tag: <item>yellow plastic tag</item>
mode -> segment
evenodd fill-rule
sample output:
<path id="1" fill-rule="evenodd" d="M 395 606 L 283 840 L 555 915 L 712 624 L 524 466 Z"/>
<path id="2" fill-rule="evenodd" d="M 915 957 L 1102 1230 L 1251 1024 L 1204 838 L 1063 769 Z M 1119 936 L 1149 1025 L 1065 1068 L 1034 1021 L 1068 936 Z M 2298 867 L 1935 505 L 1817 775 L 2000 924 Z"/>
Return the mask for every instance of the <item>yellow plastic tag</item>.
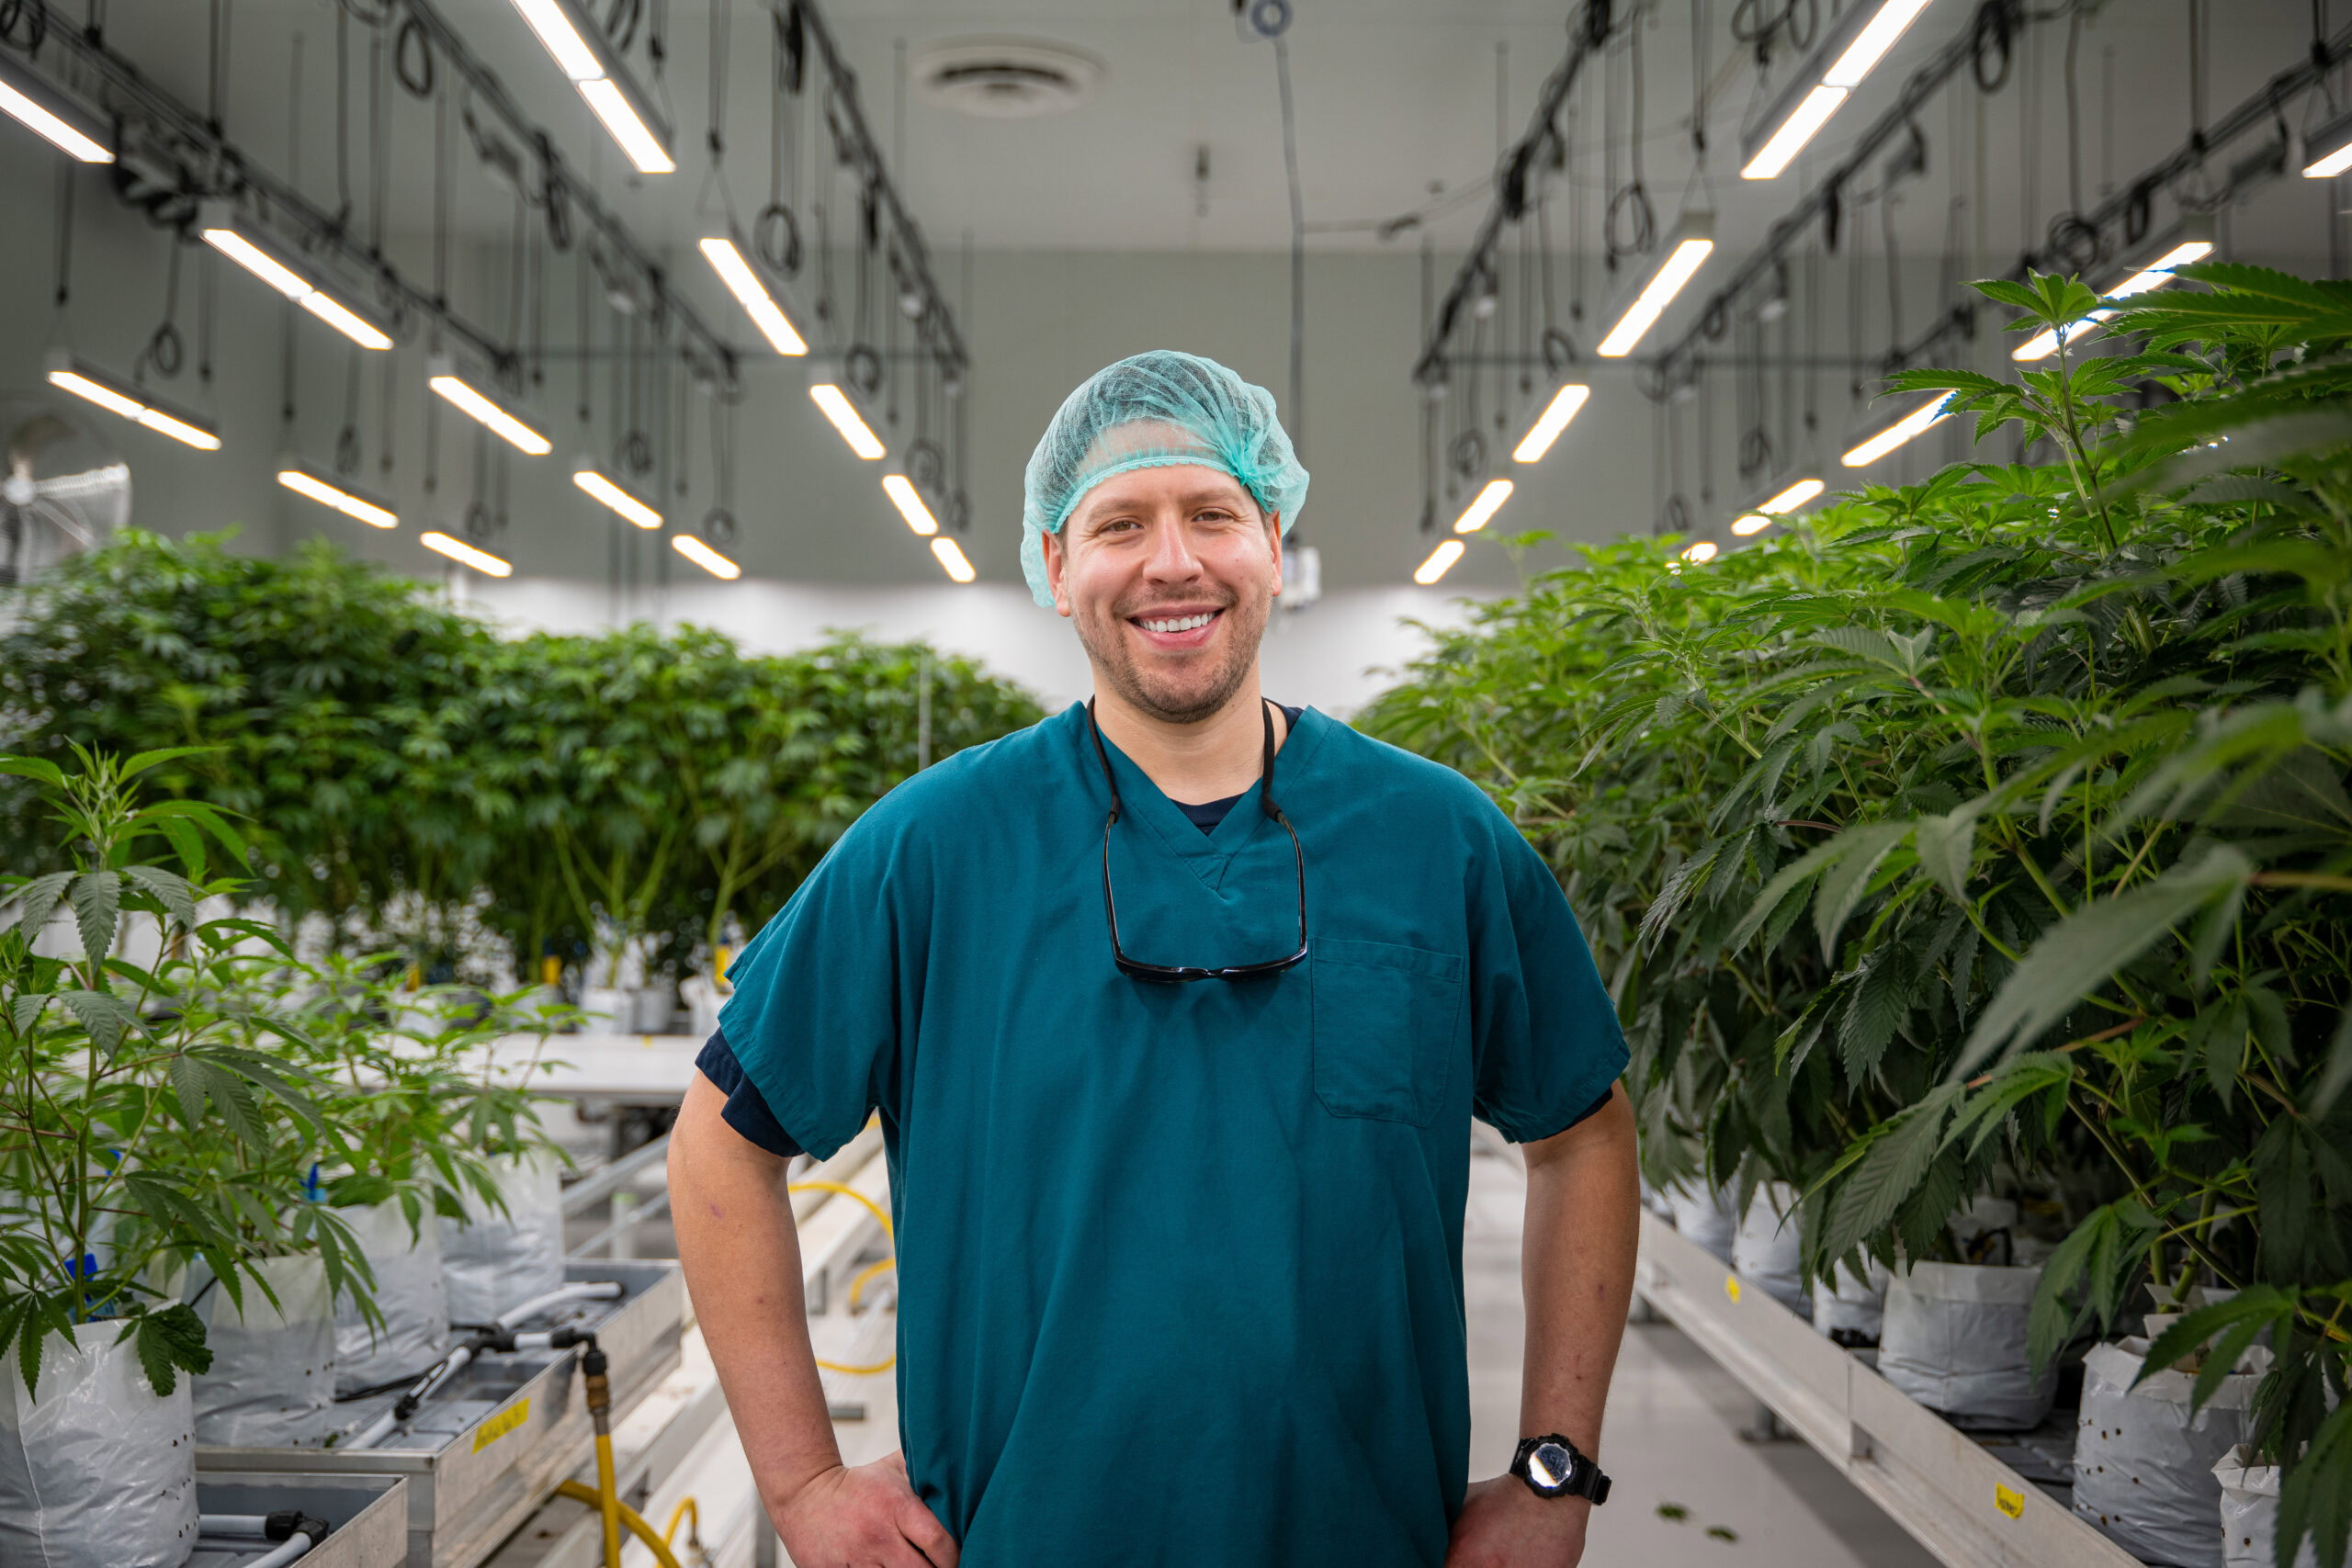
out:
<path id="1" fill-rule="evenodd" d="M 472 1450 L 477 1452 L 526 1423 L 529 1416 L 530 1400 L 526 1397 L 516 1402 L 514 1405 L 486 1420 L 478 1427 Z"/>
<path id="2" fill-rule="evenodd" d="M 1736 1275 L 1726 1276 L 1724 1287 L 1726 1295 L 1730 1301 L 1736 1303 L 1741 1300 L 1741 1282 Z"/>
<path id="3" fill-rule="evenodd" d="M 1995 1489 L 1996 1506 L 2000 1513 L 2013 1519 L 2021 1518 L 2025 1500 L 2020 1493 L 2004 1484 L 1996 1483 Z"/>

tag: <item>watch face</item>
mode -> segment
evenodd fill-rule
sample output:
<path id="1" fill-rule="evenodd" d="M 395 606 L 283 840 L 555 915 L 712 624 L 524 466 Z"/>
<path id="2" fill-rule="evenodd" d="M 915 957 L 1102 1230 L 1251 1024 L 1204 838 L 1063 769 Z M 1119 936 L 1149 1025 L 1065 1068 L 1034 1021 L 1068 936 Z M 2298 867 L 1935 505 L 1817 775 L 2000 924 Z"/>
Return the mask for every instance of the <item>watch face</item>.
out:
<path id="1" fill-rule="evenodd" d="M 1568 1449 L 1555 1443 L 1538 1444 L 1528 1458 L 1528 1476 L 1537 1486 L 1547 1492 L 1555 1492 L 1566 1484 L 1573 1474 L 1574 1456 Z"/>

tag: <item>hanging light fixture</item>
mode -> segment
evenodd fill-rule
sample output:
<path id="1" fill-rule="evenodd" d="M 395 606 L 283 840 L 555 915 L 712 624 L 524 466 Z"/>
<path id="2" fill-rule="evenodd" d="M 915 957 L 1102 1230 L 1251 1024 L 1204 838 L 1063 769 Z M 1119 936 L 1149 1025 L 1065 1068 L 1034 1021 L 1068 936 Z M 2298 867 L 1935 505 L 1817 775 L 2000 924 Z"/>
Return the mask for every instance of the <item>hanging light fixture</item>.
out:
<path id="1" fill-rule="evenodd" d="M 680 554 L 716 577 L 727 581 L 738 580 L 741 574 L 741 567 L 695 536 L 688 533 L 677 533 L 671 536 L 672 547 Z"/>
<path id="2" fill-rule="evenodd" d="M 1949 416 L 1945 410 L 1951 393 L 1942 391 L 1868 436 L 1842 456 L 1840 463 L 1849 468 L 1862 467 L 1891 452 Z"/>
<path id="3" fill-rule="evenodd" d="M 2126 260 L 2116 271 L 2118 281 L 2102 294 L 2105 301 L 2117 301 L 2162 288 L 2175 280 L 2173 269 L 2205 258 L 2215 251 L 2217 229 L 2211 214 L 2188 214 L 2162 242 L 2142 247 L 2135 258 Z M 2012 359 L 2023 363 L 2036 362 L 2056 352 L 2062 330 L 2045 328 L 2012 351 Z M 2117 312 L 2111 304 L 2103 304 L 2065 325 L 2062 332 L 2068 345 L 2077 344 Z"/>
<path id="4" fill-rule="evenodd" d="M 597 25 L 574 0 L 514 0 L 515 7 L 635 168 L 641 174 L 667 174 L 676 167 L 671 152 L 672 130 L 665 118 L 638 85 Z"/>
<path id="5" fill-rule="evenodd" d="M 530 423 L 498 397 L 483 389 L 448 356 L 436 356 L 428 363 L 428 384 L 435 392 L 529 456 L 548 456 L 553 445 Z"/>
<path id="6" fill-rule="evenodd" d="M 2318 131 L 2306 139 L 2305 147 L 2306 163 L 2301 171 L 2302 177 L 2314 179 L 2332 178 L 2352 170 L 2352 112 L 2348 112 L 2325 125 Z"/>
<path id="7" fill-rule="evenodd" d="M 618 482 L 602 472 L 591 458 L 582 457 L 572 475 L 574 485 L 640 529 L 651 530 L 662 527 L 663 517 L 656 508 Z"/>
<path id="8" fill-rule="evenodd" d="M 223 200 L 203 202 L 199 209 L 198 232 L 205 242 L 289 300 L 300 305 L 357 345 L 371 350 L 388 350 L 393 345 L 386 320 L 370 308 L 336 298 L 323 271 Z"/>
<path id="9" fill-rule="evenodd" d="M 952 536 L 941 536 L 931 539 L 931 549 L 951 579 L 960 584 L 970 583 L 976 579 L 976 571 Z"/>
<path id="10" fill-rule="evenodd" d="M 424 547 L 488 576 L 504 578 L 512 574 L 512 563 L 435 529 L 420 534 L 419 540 Z"/>
<path id="11" fill-rule="evenodd" d="M 1523 464 L 1532 464 L 1542 459 L 1588 400 L 1591 390 L 1588 384 L 1569 383 L 1561 386 L 1546 404 L 1511 454 L 1515 461 Z"/>
<path id="12" fill-rule="evenodd" d="M 65 98 L 27 66 L 0 51 L 0 112 L 6 113 L 74 159 L 86 164 L 113 164 L 116 160 L 112 145 L 117 137 L 113 125 Z"/>
<path id="13" fill-rule="evenodd" d="M 929 537 L 938 534 L 938 525 L 918 488 L 907 475 L 895 469 L 883 476 L 881 482 L 883 488 L 911 530 L 919 536 Z"/>
<path id="14" fill-rule="evenodd" d="M 1774 518 L 1760 512 L 1747 513 L 1730 523 L 1730 530 L 1734 535 L 1744 537 L 1750 536 L 1761 532 L 1772 525 Z"/>
<path id="15" fill-rule="evenodd" d="M 1454 533 L 1466 534 L 1484 528 L 1511 495 L 1515 487 L 1511 479 L 1497 479 L 1489 481 L 1470 502 L 1454 525 Z"/>
<path id="16" fill-rule="evenodd" d="M 1412 575 L 1417 584 L 1427 586 L 1435 584 L 1464 552 L 1465 547 L 1460 538 L 1449 538 L 1441 542 Z"/>
<path id="17" fill-rule="evenodd" d="M 752 258 L 757 254 L 742 244 L 738 232 L 731 237 L 705 237 L 699 243 L 700 250 L 729 290 L 741 303 L 754 324 L 780 355 L 799 356 L 808 353 L 808 344 L 782 301 L 792 297 L 786 286 Z"/>
<path id="18" fill-rule="evenodd" d="M 857 457 L 871 461 L 884 459 L 888 449 L 865 420 L 845 381 L 834 367 L 829 367 L 810 385 L 810 396 Z"/>
<path id="19" fill-rule="evenodd" d="M 1692 543 L 1679 552 L 1681 560 L 1702 564 L 1714 558 L 1719 553 L 1719 547 L 1713 541 L 1702 539 Z"/>
<path id="20" fill-rule="evenodd" d="M 1596 346 L 1596 353 L 1604 357 L 1623 357 L 1630 353 L 1703 264 L 1713 248 L 1712 214 L 1707 212 L 1687 212 L 1676 226 L 1658 266 L 1623 310 L 1610 331 Z"/>
<path id="21" fill-rule="evenodd" d="M 1757 506 L 1757 511 L 1770 515 L 1783 515 L 1808 502 L 1822 493 L 1826 487 L 1821 479 L 1808 477 L 1795 481 Z"/>
<path id="22" fill-rule="evenodd" d="M 398 516 L 389 501 L 361 490 L 333 471 L 293 457 L 281 457 L 277 478 L 279 484 L 331 509 L 381 530 L 397 527 Z"/>
<path id="23" fill-rule="evenodd" d="M 119 378 L 69 352 L 53 350 L 46 358 L 46 379 L 51 384 L 147 428 L 202 451 L 218 451 L 222 445 L 215 424 L 204 417 L 160 398 L 137 383 Z"/>
<path id="24" fill-rule="evenodd" d="M 1827 35 L 1791 79 L 1758 124 L 1758 131 L 1744 140 L 1742 179 L 1759 180 L 1779 176 L 1844 103 L 1932 0 L 1880 0 L 1879 5 L 1858 4 L 1831 24 Z"/>

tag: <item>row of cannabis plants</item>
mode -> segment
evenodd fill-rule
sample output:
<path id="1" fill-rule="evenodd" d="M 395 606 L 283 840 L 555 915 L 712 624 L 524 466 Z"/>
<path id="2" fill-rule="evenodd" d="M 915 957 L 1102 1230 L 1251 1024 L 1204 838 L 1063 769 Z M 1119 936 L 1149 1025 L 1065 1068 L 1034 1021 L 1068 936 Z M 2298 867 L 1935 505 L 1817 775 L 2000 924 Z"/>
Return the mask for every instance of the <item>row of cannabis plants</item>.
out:
<path id="1" fill-rule="evenodd" d="M 639 626 L 595 635 L 503 637 L 420 584 L 383 574 L 321 544 L 285 558 L 235 555 L 212 536 L 178 541 L 131 532 L 13 597 L 0 615 L 0 734 L 10 750 L 61 761 L 73 743 L 118 752 L 194 746 L 151 774 L 151 788 L 231 812 L 253 838 L 252 894 L 288 924 L 326 915 L 338 946 L 402 951 L 425 980 L 565 977 L 615 987 L 705 967 L 734 932 L 756 931 L 851 819 L 925 761 L 1032 723 L 1039 712 L 1028 694 L 958 659 L 842 636 L 798 655 L 752 657 L 709 630 Z M 43 850 L 29 795 L 0 799 L 0 840 L 18 862 Z"/>
<path id="2" fill-rule="evenodd" d="M 64 761 L 0 753 L 0 774 L 27 785 L 40 870 L 0 873 L 0 1561 L 172 1566 L 196 1545 L 195 1445 L 325 1447 L 347 1438 L 361 1408 L 349 1400 L 388 1379 L 413 1378 L 439 1357 L 452 1321 L 480 1321 L 562 1280 L 559 1160 L 531 1109 L 531 1064 L 493 1076 L 475 1050 L 493 1037 L 547 1032 L 563 1019 L 506 998 L 401 987 L 397 964 L 297 958 L 275 925 L 236 914 L 251 848 L 237 820 L 198 800 L 141 795 L 166 770 L 201 761 L 169 750 L 122 759 L 75 750 Z"/>
<path id="3" fill-rule="evenodd" d="M 2135 1334 L 2127 1393 L 2172 1377 L 2189 1402 L 2240 1390 L 2251 1460 L 2285 1467 L 2276 1562 L 2285 1568 L 2301 1540 L 2340 1565 L 2352 1503 L 2352 288 L 2219 264 L 2183 271 L 2199 286 L 2148 296 L 2087 344 L 2090 291 L 2062 278 L 1978 286 L 2029 329 L 2072 328 L 2059 357 L 2007 381 L 1965 372 L 1908 371 L 1895 385 L 1975 423 L 1979 450 L 2041 460 L 1961 465 L 1907 489 L 1871 488 L 1703 567 L 1675 558 L 1671 541 L 1613 544 L 1477 613 L 1358 722 L 1477 778 L 1546 854 L 1586 925 L 1630 1036 L 1646 1178 L 1659 1187 L 1729 1184 L 1735 1217 L 1758 1190 L 1782 1193 L 1811 1279 L 1984 1261 L 1985 1230 L 2041 1271 L 2017 1322 L 2041 1375 L 2098 1337 Z M 2222 1562 L 2222 1539 L 2154 1549 L 2109 1517 L 2098 1522 L 2159 1562 Z"/>

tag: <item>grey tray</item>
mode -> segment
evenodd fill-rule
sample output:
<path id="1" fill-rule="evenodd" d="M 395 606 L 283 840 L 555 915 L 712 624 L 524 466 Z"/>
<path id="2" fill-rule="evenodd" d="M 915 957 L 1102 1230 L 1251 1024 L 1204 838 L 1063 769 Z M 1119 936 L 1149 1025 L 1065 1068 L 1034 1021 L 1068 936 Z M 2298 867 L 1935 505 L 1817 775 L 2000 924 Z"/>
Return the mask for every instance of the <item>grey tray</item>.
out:
<path id="1" fill-rule="evenodd" d="M 408 1568 L 464 1568 L 481 1562 L 542 1503 L 556 1483 L 582 1464 L 591 1449 L 592 1430 L 575 1369 L 578 1350 L 484 1357 L 420 1412 L 409 1431 L 368 1450 L 336 1450 L 326 1440 L 360 1428 L 394 1401 L 394 1394 L 337 1406 L 316 1445 L 262 1449 L 198 1448 L 198 1471 L 341 1476 L 399 1475 L 408 1479 Z M 678 1364 L 685 1301 L 682 1277 L 674 1261 L 594 1260 L 567 1264 L 569 1280 L 621 1280 L 627 1292 L 616 1303 L 586 1303 L 526 1327 L 569 1325 L 593 1328 L 608 1359 L 616 1424 Z"/>
<path id="2" fill-rule="evenodd" d="M 401 1477 L 387 1475 L 310 1476 L 208 1471 L 197 1486 L 199 1511 L 210 1514 L 264 1514 L 289 1508 L 326 1520 L 334 1529 L 300 1560 L 304 1568 L 400 1568 L 407 1554 L 407 1483 Z M 185 1568 L 240 1568 L 276 1549 L 275 1542 L 217 1543 L 201 1539 Z"/>

